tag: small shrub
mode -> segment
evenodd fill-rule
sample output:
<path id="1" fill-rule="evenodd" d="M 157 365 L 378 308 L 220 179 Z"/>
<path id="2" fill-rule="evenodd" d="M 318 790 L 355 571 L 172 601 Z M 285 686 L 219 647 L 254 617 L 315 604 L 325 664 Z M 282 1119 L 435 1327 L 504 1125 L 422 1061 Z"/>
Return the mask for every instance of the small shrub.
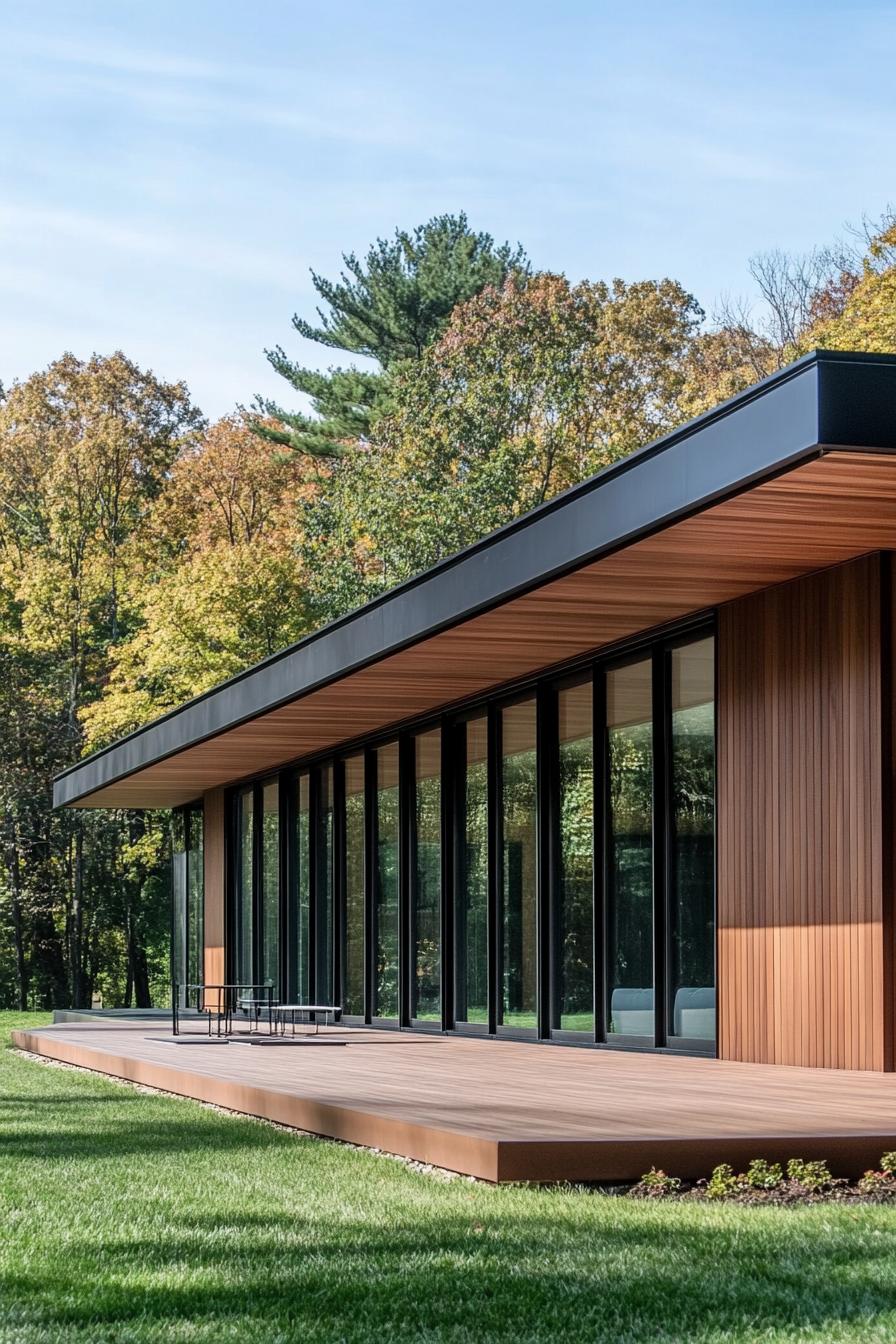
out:
<path id="1" fill-rule="evenodd" d="M 890 1174 L 884 1170 L 879 1171 L 869 1170 L 864 1173 L 857 1183 L 859 1190 L 865 1194 L 875 1194 L 893 1190 L 893 1180 Z"/>
<path id="2" fill-rule="evenodd" d="M 833 1184 L 833 1178 L 825 1161 L 807 1161 L 800 1158 L 791 1158 L 787 1165 L 787 1179 L 799 1185 L 808 1191 L 819 1191 L 830 1188 Z"/>
<path id="3" fill-rule="evenodd" d="M 777 1163 L 769 1163 L 762 1159 L 754 1159 L 749 1165 L 744 1178 L 745 1182 L 750 1188 L 760 1190 L 768 1190 L 775 1189 L 781 1185 L 783 1178 L 781 1166 Z"/>
<path id="4" fill-rule="evenodd" d="M 649 1172 L 645 1173 L 631 1192 L 635 1197 L 657 1198 L 670 1196 L 678 1193 L 681 1187 L 681 1182 L 679 1178 L 669 1175 L 662 1170 L 652 1167 Z"/>
<path id="5" fill-rule="evenodd" d="M 891 1151 L 883 1154 L 881 1161 L 881 1168 L 882 1172 L 893 1178 L 896 1178 L 896 1152 Z"/>
<path id="6" fill-rule="evenodd" d="M 739 1182 L 730 1164 L 720 1164 L 714 1169 L 705 1189 L 706 1197 L 710 1199 L 719 1199 L 728 1197 L 737 1191 Z"/>

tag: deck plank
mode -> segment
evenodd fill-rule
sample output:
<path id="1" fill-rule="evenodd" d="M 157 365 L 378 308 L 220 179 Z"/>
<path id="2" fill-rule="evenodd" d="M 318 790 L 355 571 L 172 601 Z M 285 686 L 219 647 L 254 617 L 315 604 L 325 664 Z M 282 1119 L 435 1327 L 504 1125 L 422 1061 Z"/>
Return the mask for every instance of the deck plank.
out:
<path id="1" fill-rule="evenodd" d="M 318 1044 L 263 1046 L 238 1037 L 225 1047 L 172 1043 L 162 1024 L 69 1024 L 13 1033 L 14 1045 L 39 1054 L 276 1121 L 306 1131 L 382 1149 L 489 1180 L 631 1180 L 654 1164 L 686 1177 L 704 1176 L 717 1161 L 747 1162 L 750 1158 L 824 1157 L 842 1174 L 856 1175 L 896 1144 L 896 1074 L 737 1063 L 726 1061 L 354 1028 L 322 1028 Z"/>

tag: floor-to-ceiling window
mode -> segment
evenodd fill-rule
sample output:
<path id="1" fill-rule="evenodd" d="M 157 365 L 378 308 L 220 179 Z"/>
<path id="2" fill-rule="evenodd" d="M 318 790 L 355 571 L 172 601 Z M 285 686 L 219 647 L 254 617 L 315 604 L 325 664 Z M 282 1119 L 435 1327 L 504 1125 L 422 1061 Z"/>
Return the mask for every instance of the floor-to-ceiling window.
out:
<path id="1" fill-rule="evenodd" d="M 317 964 L 315 998 L 317 1002 L 329 1003 L 333 1001 L 334 947 L 334 796 L 333 765 L 327 764 L 319 768 L 316 843 L 315 849 L 316 861 L 316 942 Z"/>
<path id="2" fill-rule="evenodd" d="M 654 995 L 653 732 L 652 659 L 646 659 L 609 670 L 606 675 L 606 744 L 609 785 L 607 879 L 607 1018 L 609 1034 L 653 1039 L 655 1030 Z"/>
<path id="3" fill-rule="evenodd" d="M 261 919 L 262 927 L 260 976 L 263 983 L 270 983 L 274 988 L 275 998 L 279 992 L 280 975 L 279 966 L 280 942 L 280 898 L 279 787 L 276 779 L 265 783 L 261 791 L 262 816 L 261 857 Z"/>
<path id="4" fill-rule="evenodd" d="M 345 839 L 344 872 L 345 876 L 344 990 L 343 1011 L 348 1016 L 363 1016 L 365 1012 L 365 858 L 365 765 L 363 753 L 348 758 L 344 763 L 345 801 L 344 835 Z"/>
<path id="5" fill-rule="evenodd" d="M 489 1022 L 489 963 L 488 918 L 489 881 L 488 742 L 487 717 L 482 714 L 456 725 L 454 749 L 457 777 L 454 829 L 456 840 L 455 893 L 455 1020 L 460 1025 L 484 1028 Z"/>
<path id="6" fill-rule="evenodd" d="M 254 812 L 255 792 L 253 786 L 240 791 L 237 797 L 237 848 L 238 852 L 236 870 L 235 968 L 237 981 L 245 986 L 255 983 L 254 960 L 254 880 L 255 834 Z"/>
<path id="7" fill-rule="evenodd" d="M 295 881 L 295 908 L 292 915 L 293 939 L 293 1002 L 309 1003 L 310 961 L 311 860 L 310 853 L 310 777 L 307 771 L 299 774 L 295 781 L 295 842 L 294 847 Z"/>
<path id="8" fill-rule="evenodd" d="M 204 982 L 204 820 L 202 807 L 196 806 L 186 809 L 186 895 L 187 899 L 186 942 L 187 954 L 186 965 L 187 979 L 193 986 Z"/>
<path id="9" fill-rule="evenodd" d="M 391 741 L 362 743 L 341 761 L 325 760 L 237 790 L 233 795 L 232 966 L 241 983 L 268 981 L 298 1001 L 341 1002 L 345 1016 L 414 1025 L 527 1033 L 608 1044 L 711 1050 L 715 1034 L 714 800 L 715 794 L 714 639 L 702 627 L 689 636 L 674 635 L 524 690 L 514 699 L 497 697 L 435 727 L 410 727 Z M 193 896 L 190 875 L 201 871 L 201 818 L 183 815 L 177 840 L 174 961 L 181 974 L 201 978 L 201 883 Z M 280 873 L 290 880 L 284 901 Z"/>
<path id="10" fill-rule="evenodd" d="M 593 684 L 590 676 L 557 690 L 557 728 L 556 821 L 555 830 L 557 854 L 551 927 L 553 940 L 552 1029 L 594 1034 L 594 797 Z"/>
<path id="11" fill-rule="evenodd" d="M 670 653 L 671 724 L 670 871 L 672 887 L 669 906 L 670 968 L 668 1035 L 678 1041 L 712 1041 L 716 1035 L 715 996 L 714 833 L 715 801 L 715 734 L 714 641 L 710 637 L 673 648 Z"/>
<path id="12" fill-rule="evenodd" d="M 187 969 L 188 909 L 187 882 L 187 842 L 185 810 L 179 809 L 173 812 L 171 830 L 172 852 L 172 928 L 171 969 L 172 983 L 178 986 L 178 1003 L 182 1007 L 187 1005 L 187 995 L 185 987 L 189 980 Z"/>
<path id="13" fill-rule="evenodd" d="M 376 774 L 375 827 L 376 843 L 374 880 L 374 931 L 375 971 L 373 987 L 373 1017 L 396 1020 L 399 1016 L 399 920 L 400 832 L 399 747 L 397 741 L 376 749 Z"/>
<path id="14" fill-rule="evenodd" d="M 533 696 L 501 709 L 500 715 L 501 770 L 500 781 L 502 843 L 500 897 L 501 970 L 498 1026 L 535 1031 L 537 1024 L 538 967 L 537 962 L 537 779 L 536 756 L 536 700 Z"/>
<path id="15" fill-rule="evenodd" d="M 203 834 L 203 811 L 198 805 L 176 809 L 172 817 L 172 979 L 178 986 L 178 1001 L 181 1006 L 195 1005 L 197 1001 L 196 987 L 204 981 L 204 905 Z"/>
<path id="16" fill-rule="evenodd" d="M 413 963 L 411 981 L 411 1017 L 415 1020 L 438 1023 L 441 1019 L 441 969 L 442 787 L 441 730 L 435 729 L 413 736 L 414 773 L 412 922 L 411 939 Z"/>

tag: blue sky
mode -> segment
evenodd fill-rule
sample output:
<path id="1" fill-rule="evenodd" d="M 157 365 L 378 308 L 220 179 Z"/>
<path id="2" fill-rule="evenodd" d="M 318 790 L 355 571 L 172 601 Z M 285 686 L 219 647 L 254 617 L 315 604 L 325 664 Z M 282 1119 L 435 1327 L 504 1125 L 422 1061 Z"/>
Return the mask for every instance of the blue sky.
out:
<path id="1" fill-rule="evenodd" d="M 103 3 L 3 0 L 0 6 L 0 382 L 26 376 L 69 348 L 81 356 L 120 348 L 164 377 L 185 379 L 207 415 L 220 415 L 258 392 L 280 396 L 289 391 L 267 366 L 262 350 L 277 343 L 324 367 L 334 356 L 294 337 L 290 316 L 314 308 L 308 268 L 335 274 L 341 253 L 443 211 L 465 209 L 476 226 L 525 245 L 536 265 L 580 278 L 675 276 L 709 308 L 720 293 L 748 294 L 747 258 L 766 248 L 806 249 L 840 233 L 845 222 L 896 202 L 896 3 L 607 3 L 583 0 L 325 3 L 290 0 L 107 0 Z"/>

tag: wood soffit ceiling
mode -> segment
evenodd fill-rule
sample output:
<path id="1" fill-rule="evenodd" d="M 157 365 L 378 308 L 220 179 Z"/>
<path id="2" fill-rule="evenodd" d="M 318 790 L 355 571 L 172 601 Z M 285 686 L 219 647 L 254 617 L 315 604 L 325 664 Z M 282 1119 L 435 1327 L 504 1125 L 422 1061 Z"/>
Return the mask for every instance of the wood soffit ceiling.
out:
<path id="1" fill-rule="evenodd" d="M 165 807 L 191 801 L 206 791 L 312 755 L 600 649 L 641 632 L 864 553 L 896 547 L 896 461 L 888 454 L 831 451 L 768 481 L 401 650 L 259 716 L 155 762 L 80 799 L 75 805 L 89 807 Z"/>

